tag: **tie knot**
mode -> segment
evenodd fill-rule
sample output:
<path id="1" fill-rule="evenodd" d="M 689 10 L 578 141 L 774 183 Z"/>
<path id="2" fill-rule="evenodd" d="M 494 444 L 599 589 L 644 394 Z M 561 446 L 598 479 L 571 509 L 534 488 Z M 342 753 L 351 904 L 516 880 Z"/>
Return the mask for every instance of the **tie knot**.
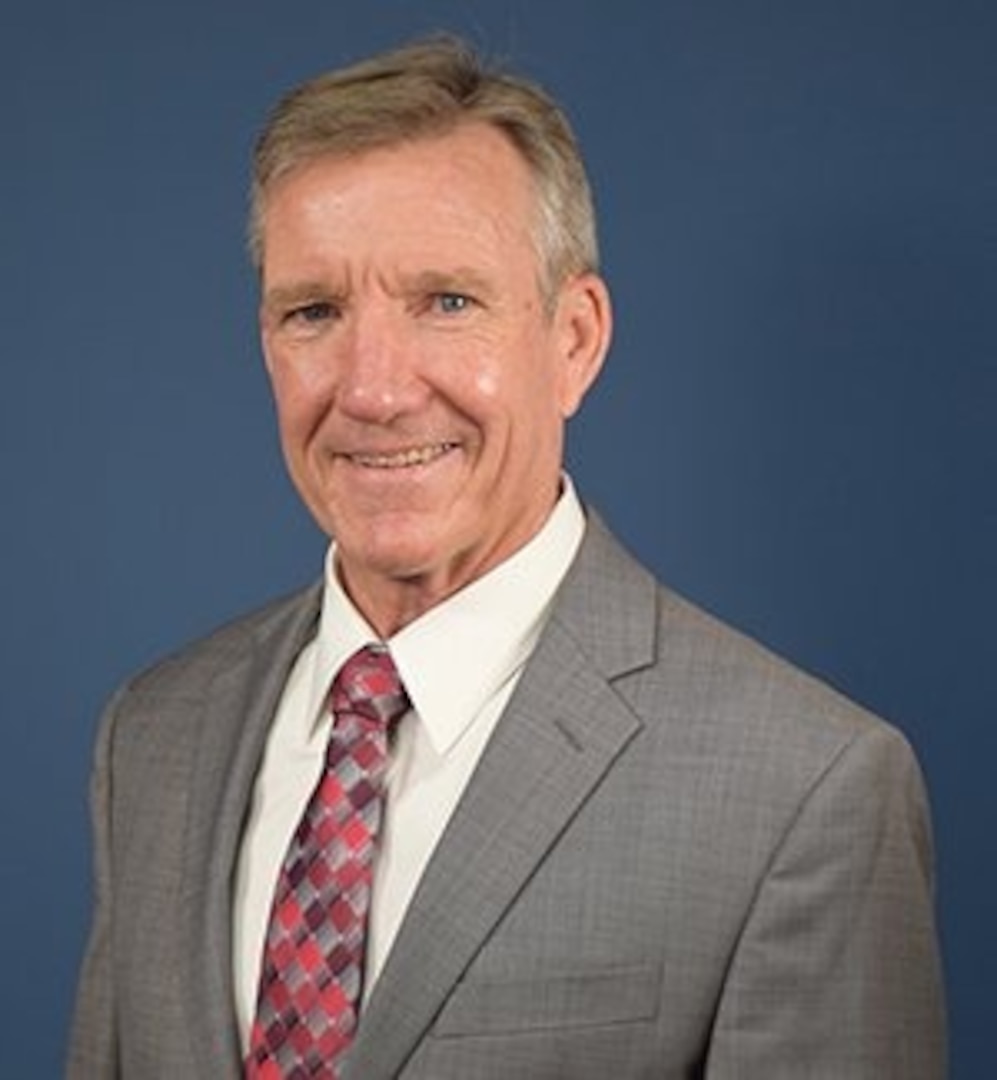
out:
<path id="1" fill-rule="evenodd" d="M 359 650 L 348 659 L 334 681 L 331 692 L 331 706 L 334 714 L 351 713 L 389 729 L 409 708 L 409 699 L 390 654 L 385 647 L 368 645 Z"/>

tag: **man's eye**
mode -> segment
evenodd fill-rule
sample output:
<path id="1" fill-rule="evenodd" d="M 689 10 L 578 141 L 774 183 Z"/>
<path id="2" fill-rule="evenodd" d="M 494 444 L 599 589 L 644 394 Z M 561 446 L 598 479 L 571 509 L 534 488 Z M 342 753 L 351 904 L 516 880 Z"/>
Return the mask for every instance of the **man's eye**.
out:
<path id="1" fill-rule="evenodd" d="M 472 304 L 471 298 L 463 294 L 448 292 L 437 294 L 436 301 L 437 307 L 443 314 L 453 314 L 461 312 L 469 308 Z"/>
<path id="2" fill-rule="evenodd" d="M 290 323 L 313 324 L 321 323 L 334 317 L 336 309 L 332 303 L 325 301 L 317 301 L 298 306 L 290 310 L 285 316 L 285 321 Z"/>

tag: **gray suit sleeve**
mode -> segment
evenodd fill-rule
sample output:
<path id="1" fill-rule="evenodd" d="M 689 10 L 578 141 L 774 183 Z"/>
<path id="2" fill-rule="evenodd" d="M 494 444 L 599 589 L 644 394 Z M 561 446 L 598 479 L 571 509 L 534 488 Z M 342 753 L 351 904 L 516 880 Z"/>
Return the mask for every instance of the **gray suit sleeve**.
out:
<path id="1" fill-rule="evenodd" d="M 776 1080 L 783 1077 L 835 1080 L 941 1080 L 946 1074 L 945 1023 L 940 960 L 936 948 L 932 843 L 925 790 L 913 753 L 897 732 L 877 725 L 850 742 L 812 788 L 774 856 L 743 927 L 717 1013 L 707 1070 L 708 1080 Z"/>
<path id="2" fill-rule="evenodd" d="M 70 1038 L 66 1080 L 116 1080 L 119 1076 L 115 1019 L 115 1000 L 111 940 L 112 927 L 110 806 L 111 800 L 111 753 L 116 707 L 123 691 L 109 705 L 102 720 L 96 746 L 90 793 L 94 844 L 94 911 L 89 938 L 81 970 Z"/>

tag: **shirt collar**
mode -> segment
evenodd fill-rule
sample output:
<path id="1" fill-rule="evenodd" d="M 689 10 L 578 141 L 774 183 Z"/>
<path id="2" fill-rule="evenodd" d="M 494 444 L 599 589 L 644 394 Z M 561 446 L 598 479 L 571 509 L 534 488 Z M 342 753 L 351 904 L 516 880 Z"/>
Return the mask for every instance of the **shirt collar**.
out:
<path id="1" fill-rule="evenodd" d="M 455 745 L 486 703 L 521 669 L 536 643 L 556 591 L 574 557 L 584 533 L 584 513 L 569 477 L 562 477 L 562 494 L 541 530 L 508 559 L 402 629 L 387 644 L 416 711 L 437 753 L 444 754 Z M 343 589 L 335 569 L 335 545 L 331 544 L 326 559 L 325 585 L 309 706 L 311 716 L 318 719 L 332 681 L 342 665 L 358 649 L 379 639 Z"/>

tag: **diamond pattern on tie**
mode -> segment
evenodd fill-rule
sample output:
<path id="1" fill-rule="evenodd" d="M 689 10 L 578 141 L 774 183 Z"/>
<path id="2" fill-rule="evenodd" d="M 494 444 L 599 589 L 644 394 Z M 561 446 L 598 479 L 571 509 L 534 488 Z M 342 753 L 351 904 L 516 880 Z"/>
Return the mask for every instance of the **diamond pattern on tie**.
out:
<path id="1" fill-rule="evenodd" d="M 245 1068 L 246 1080 L 337 1080 L 337 1064 L 355 1032 L 363 979 L 364 945 L 371 890 L 373 859 L 382 811 L 382 792 L 390 726 L 410 707 L 391 657 L 382 647 L 368 646 L 352 656 L 337 676 L 329 697 L 334 720 L 322 775 L 288 848 L 278 881 L 265 944 L 258 1003 Z"/>

